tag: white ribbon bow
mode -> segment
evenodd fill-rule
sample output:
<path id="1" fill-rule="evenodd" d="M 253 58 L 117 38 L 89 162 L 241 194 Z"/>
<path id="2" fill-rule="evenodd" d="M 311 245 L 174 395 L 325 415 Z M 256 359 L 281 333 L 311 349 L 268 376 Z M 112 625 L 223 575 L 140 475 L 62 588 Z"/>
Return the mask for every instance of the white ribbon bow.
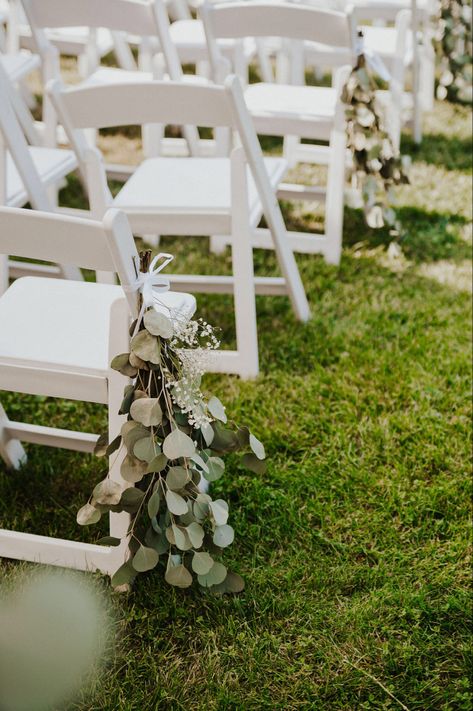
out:
<path id="1" fill-rule="evenodd" d="M 164 293 L 170 290 L 170 282 L 168 278 L 159 273 L 174 259 L 173 255 L 166 253 L 159 253 L 151 262 L 147 272 L 140 272 L 136 280 L 128 288 L 129 291 L 140 291 L 143 299 L 143 306 L 145 309 L 153 305 L 157 299 L 155 294 Z"/>
<path id="2" fill-rule="evenodd" d="M 386 82 L 390 82 L 391 77 L 390 73 L 381 57 L 369 47 L 366 46 L 365 39 L 361 33 L 357 39 L 355 49 L 357 56 L 364 55 L 366 62 L 374 73 L 375 72 L 378 76 Z"/>

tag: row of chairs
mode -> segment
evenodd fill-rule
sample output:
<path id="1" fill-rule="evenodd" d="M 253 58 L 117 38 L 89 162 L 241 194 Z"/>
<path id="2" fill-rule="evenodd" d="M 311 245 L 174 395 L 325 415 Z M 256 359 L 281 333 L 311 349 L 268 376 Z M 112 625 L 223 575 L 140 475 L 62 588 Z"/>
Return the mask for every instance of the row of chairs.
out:
<path id="1" fill-rule="evenodd" d="M 231 246 L 232 276 L 171 275 L 172 291 L 165 295 L 161 307 L 189 319 L 197 306 L 189 292 L 232 293 L 234 298 L 236 350 L 220 352 L 213 362 L 213 370 L 252 378 L 258 374 L 258 333 L 255 300 L 257 294 L 289 296 L 297 319 L 307 321 L 311 313 L 293 252 L 321 253 L 331 264 L 340 261 L 347 154 L 340 92 L 356 54 L 357 24 L 352 11 L 328 10 L 312 5 L 287 2 L 231 2 L 199 7 L 200 19 L 194 19 L 181 1 L 167 8 L 160 0 L 80 0 L 23 0 L 24 18 L 17 0 L 7 6 L 9 25 L 4 41 L 10 50 L 0 60 L 0 205 L 0 283 L 0 389 L 107 404 L 111 440 L 117 434 L 124 418 L 117 414 L 126 380 L 108 367 L 112 356 L 128 349 L 128 325 L 137 312 L 137 294 L 131 291 L 140 265 L 132 234 L 142 235 L 158 244 L 159 235 L 210 235 L 214 252 Z M 113 574 L 127 556 L 128 515 L 111 514 L 110 533 L 124 540 L 119 548 L 98 546 L 0 530 L 0 555 Z M 92 452 L 97 436 L 11 421 L 0 405 L 0 456 L 15 469 L 25 460 L 22 441 Z M 95 141 L 101 128 L 141 125 L 145 158 L 137 167 L 108 166 Z M 282 197 L 325 201 L 325 235 L 288 233 L 277 201 Z M 391 115 L 400 115 L 406 50 L 411 11 L 402 9 L 393 29 L 398 39 L 389 90 L 379 94 Z M 60 214 L 56 203 L 58 187 L 71 171 L 78 171 L 89 198 L 90 212 L 83 217 Z M 300 160 L 326 164 L 328 173 L 325 189 L 283 183 L 289 166 Z M 31 97 L 23 80 L 40 67 L 44 85 L 42 123 L 34 120 L 29 109 Z M 332 87 L 305 86 L 302 74 L 309 53 L 318 66 L 335 67 Z M 259 277 L 254 274 L 253 249 L 275 249 L 281 277 Z M 75 87 L 62 84 L 58 52 L 80 55 L 81 82 Z M 263 157 L 257 133 L 283 137 L 284 157 Z M 182 126 L 182 139 L 176 144 L 164 138 L 165 125 Z M 264 81 L 248 84 L 249 64 L 257 61 Z M 113 47 L 120 67 L 101 66 L 102 57 Z M 125 185 L 113 196 L 107 179 L 119 175 Z M 121 482 L 119 457 L 110 462 L 110 477 Z M 182 62 L 196 63 L 199 75 L 184 76 Z M 83 281 L 80 268 L 96 271 L 96 283 Z M 197 127 L 211 128 L 214 139 L 203 141 Z M 182 37 L 197 36 L 195 54 Z M 391 130 L 394 141 L 401 131 L 400 118 Z M 138 47 L 138 67 L 129 47 Z M 33 210 L 18 209 L 30 202 Z M 69 148 L 57 147 L 67 140 Z"/>

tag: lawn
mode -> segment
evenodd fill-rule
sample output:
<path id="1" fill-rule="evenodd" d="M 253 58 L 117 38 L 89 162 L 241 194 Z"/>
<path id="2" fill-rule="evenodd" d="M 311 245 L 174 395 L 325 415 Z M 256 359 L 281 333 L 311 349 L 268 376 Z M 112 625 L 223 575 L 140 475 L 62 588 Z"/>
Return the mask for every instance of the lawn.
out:
<path id="1" fill-rule="evenodd" d="M 213 486 L 228 499 L 237 537 L 230 554 L 232 567 L 244 576 L 247 588 L 241 596 L 219 598 L 194 590 L 182 592 L 169 587 L 158 572 L 139 577 L 131 595 L 112 594 L 107 583 L 102 586 L 116 613 L 118 642 L 115 657 L 93 691 L 67 708 L 94 711 L 202 710 L 211 711 L 406 709 L 419 711 L 472 709 L 469 690 L 470 614 L 470 347 L 471 151 L 469 110 L 443 103 L 425 120 L 425 137 L 420 149 L 405 135 L 402 149 L 413 158 L 412 184 L 399 190 L 399 215 L 405 229 L 400 253 L 390 249 L 388 232 L 367 229 L 359 212 L 346 209 L 342 266 L 328 266 L 317 256 L 297 256 L 314 316 L 306 326 L 296 322 L 285 298 L 257 297 L 262 373 L 254 383 L 220 375 L 207 378 L 235 421 L 248 424 L 266 446 L 269 464 L 264 476 L 245 471 L 230 460 L 225 477 Z M 74 518 L 93 484 L 103 476 L 103 462 L 89 456 L 31 446 L 25 470 L 13 475 L 0 466 L 0 521 L 3 527 L 59 536 L 97 540 L 99 531 L 79 529 Z M 105 410 L 96 406 L 2 393 L 1 399 L 11 418 L 100 432 L 106 427 Z M 165 239 L 163 245 L 175 254 L 178 270 L 229 268 L 230 256 L 209 257 L 206 239 Z M 232 345 L 233 325 L 227 297 L 199 297 L 199 313 L 221 328 L 224 344 Z M 313 218 L 307 206 L 285 207 L 287 222 L 308 224 Z M 79 185 L 72 181 L 60 197 L 65 204 L 81 204 Z M 273 254 L 256 253 L 257 270 L 273 273 Z M 0 575 L 10 581 L 25 565 L 1 561 Z"/>

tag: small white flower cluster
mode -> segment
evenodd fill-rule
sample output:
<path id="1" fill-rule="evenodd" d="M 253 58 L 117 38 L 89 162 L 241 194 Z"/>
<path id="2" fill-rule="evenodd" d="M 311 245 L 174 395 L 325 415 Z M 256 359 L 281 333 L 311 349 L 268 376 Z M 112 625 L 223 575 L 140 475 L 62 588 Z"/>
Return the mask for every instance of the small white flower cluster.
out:
<path id="1" fill-rule="evenodd" d="M 207 410 L 202 393 L 199 386 L 200 380 L 196 380 L 184 374 L 180 379 L 171 384 L 171 396 L 173 400 L 178 406 L 183 414 L 188 415 L 188 423 L 198 430 L 202 425 L 209 424 L 212 420 L 207 413 Z"/>
<path id="2" fill-rule="evenodd" d="M 214 328 L 203 319 L 178 322 L 174 321 L 175 331 L 170 344 L 178 356 L 180 361 L 179 378 L 168 381 L 167 387 L 170 389 L 173 402 L 179 407 L 182 413 L 187 415 L 189 424 L 197 429 L 211 422 L 213 418 L 209 417 L 208 411 L 200 388 L 201 378 L 207 370 L 209 362 L 209 352 L 215 350 L 221 345 L 215 334 Z"/>
<path id="3" fill-rule="evenodd" d="M 171 347 L 176 348 L 186 346 L 190 348 L 214 350 L 220 346 L 220 342 L 216 336 L 213 326 L 201 319 L 197 320 L 181 321 L 176 320 L 174 323 L 175 329 L 174 336 L 171 342 Z"/>

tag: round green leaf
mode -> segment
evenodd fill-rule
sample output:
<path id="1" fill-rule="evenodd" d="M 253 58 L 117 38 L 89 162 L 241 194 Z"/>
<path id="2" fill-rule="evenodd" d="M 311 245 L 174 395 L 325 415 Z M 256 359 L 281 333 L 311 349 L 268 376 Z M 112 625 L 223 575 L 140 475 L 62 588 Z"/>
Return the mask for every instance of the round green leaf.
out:
<path id="1" fill-rule="evenodd" d="M 165 579 L 167 583 L 176 587 L 183 588 L 189 587 L 192 583 L 192 576 L 191 574 L 184 565 L 176 565 L 178 566 L 169 567 L 165 575 Z"/>
<path id="2" fill-rule="evenodd" d="M 137 508 L 145 495 L 141 490 L 134 487 L 129 487 L 123 491 L 120 502 L 120 505 L 127 508 Z"/>
<path id="3" fill-rule="evenodd" d="M 133 451 L 134 444 L 140 439 L 149 436 L 150 432 L 143 425 L 132 420 L 125 422 L 121 429 L 123 441 L 129 453 Z"/>
<path id="4" fill-rule="evenodd" d="M 142 480 L 147 468 L 147 463 L 129 455 L 127 455 L 122 462 L 120 470 L 122 478 L 126 481 L 132 483 L 136 483 Z"/>
<path id="5" fill-rule="evenodd" d="M 110 444 L 108 446 L 106 450 L 106 454 L 107 456 L 111 456 L 114 452 L 118 450 L 121 444 L 122 440 L 122 439 L 121 435 L 118 435 L 118 436 L 114 438 Z"/>
<path id="6" fill-rule="evenodd" d="M 108 536 L 106 536 L 101 538 L 96 542 L 98 546 L 99 545 L 107 546 L 112 547 L 118 547 L 121 543 L 121 539 L 116 537 Z"/>
<path id="7" fill-rule="evenodd" d="M 162 421 L 162 412 L 158 398 L 140 398 L 132 403 L 130 410 L 130 414 L 133 419 L 147 427 L 159 425 Z"/>
<path id="8" fill-rule="evenodd" d="M 242 456 L 242 462 L 245 467 L 258 474 L 264 474 L 266 470 L 266 463 L 258 458 L 254 453 L 248 453 Z"/>
<path id="9" fill-rule="evenodd" d="M 111 584 L 113 588 L 131 584 L 136 576 L 136 572 L 133 567 L 130 561 L 126 561 L 114 574 L 111 580 Z"/>
<path id="10" fill-rule="evenodd" d="M 259 460 L 264 460 L 266 455 L 265 450 L 263 445 L 254 435 L 250 434 L 249 439 L 249 443 L 251 448 L 253 452 Z"/>
<path id="11" fill-rule="evenodd" d="M 108 434 L 103 434 L 98 437 L 94 449 L 94 455 L 98 457 L 102 457 L 106 455 L 107 448 L 108 448 Z"/>
<path id="12" fill-rule="evenodd" d="M 107 478 L 95 486 L 93 493 L 93 497 L 96 502 L 103 505 L 115 505 L 120 502 L 122 491 L 122 486 L 117 482 Z"/>
<path id="13" fill-rule="evenodd" d="M 207 514 L 209 510 L 209 505 L 211 498 L 208 494 L 199 493 L 193 505 L 193 512 L 195 517 L 200 520 L 204 519 Z"/>
<path id="14" fill-rule="evenodd" d="M 191 459 L 203 472 L 208 473 L 208 467 L 206 463 L 202 457 L 198 454 L 196 453 L 190 456 Z"/>
<path id="15" fill-rule="evenodd" d="M 174 332 L 173 322 L 166 316 L 164 314 L 153 309 L 149 309 L 144 316 L 144 323 L 145 327 L 149 333 L 155 336 L 160 336 L 161 338 L 168 339 L 172 337 Z"/>
<path id="16" fill-rule="evenodd" d="M 219 526 L 225 525 L 227 522 L 229 513 L 228 508 L 228 503 L 221 499 L 209 502 L 209 506 L 214 520 L 216 525 Z"/>
<path id="17" fill-rule="evenodd" d="M 134 456 L 141 460 L 146 462 L 150 462 L 156 457 L 159 452 L 159 446 L 155 444 L 154 436 L 149 435 L 149 436 L 140 439 L 134 444 L 133 451 Z"/>
<path id="18" fill-rule="evenodd" d="M 196 552 L 193 557 L 192 562 L 192 570 L 199 575 L 205 575 L 209 572 L 213 565 L 214 561 L 210 555 L 206 552 Z"/>
<path id="19" fill-rule="evenodd" d="M 217 397 L 213 396 L 210 399 L 207 406 L 209 411 L 214 418 L 221 421 L 221 422 L 226 423 L 227 421 L 227 416 L 225 411 L 225 407 L 223 405 Z"/>
<path id="20" fill-rule="evenodd" d="M 212 587 L 212 592 L 217 594 L 232 593 L 234 594 L 242 592 L 245 586 L 243 578 L 239 575 L 235 573 L 228 571 L 225 580 L 221 583 L 217 585 Z"/>
<path id="21" fill-rule="evenodd" d="M 207 574 L 202 575 L 198 575 L 198 582 L 204 587 L 210 587 L 213 585 L 217 585 L 221 583 L 225 580 L 227 573 L 227 568 L 222 564 L 216 561 Z"/>
<path id="22" fill-rule="evenodd" d="M 166 468 L 168 461 L 167 457 L 164 454 L 160 453 L 149 462 L 146 473 L 150 473 L 161 472 Z"/>
<path id="23" fill-rule="evenodd" d="M 159 555 L 155 549 L 141 545 L 133 558 L 132 563 L 134 569 L 139 572 L 145 572 L 154 568 L 157 564 L 159 560 Z"/>
<path id="24" fill-rule="evenodd" d="M 201 525 L 196 522 L 192 522 L 189 526 L 188 525 L 186 530 L 192 545 L 195 548 L 200 548 L 203 542 L 205 533 Z"/>
<path id="25" fill-rule="evenodd" d="M 160 504 L 160 494 L 157 488 L 153 493 L 148 501 L 147 510 L 148 508 L 148 514 L 150 519 L 155 518 L 159 510 Z"/>
<path id="26" fill-rule="evenodd" d="M 172 526 L 172 530 L 174 538 L 175 544 L 179 549 L 184 551 L 188 550 L 193 546 L 185 530 L 174 524 Z"/>
<path id="27" fill-rule="evenodd" d="M 88 503 L 78 511 L 77 516 L 77 523 L 80 525 L 89 525 L 97 523 L 101 517 L 101 512 L 93 506 Z"/>
<path id="28" fill-rule="evenodd" d="M 218 457 L 210 457 L 207 462 L 208 472 L 204 472 L 204 477 L 210 482 L 216 481 L 221 478 L 223 474 L 225 469 L 225 465 L 222 459 Z"/>
<path id="29" fill-rule="evenodd" d="M 214 432 L 212 427 L 209 423 L 205 423 L 201 425 L 200 429 L 201 431 L 207 446 L 208 447 L 211 445 L 214 438 Z"/>
<path id="30" fill-rule="evenodd" d="M 166 476 L 166 483 L 168 487 L 173 490 L 178 490 L 182 489 L 186 485 L 190 478 L 187 470 L 183 467 L 177 466 L 179 467 L 170 467 Z"/>
<path id="31" fill-rule="evenodd" d="M 158 365 L 161 359 L 160 346 L 157 338 L 153 336 L 146 330 L 142 330 L 131 339 L 131 350 L 143 361 Z"/>
<path id="32" fill-rule="evenodd" d="M 189 457 L 195 453 L 195 445 L 191 438 L 179 429 L 176 429 L 166 437 L 163 443 L 163 452 L 171 461 L 182 457 Z"/>
<path id="33" fill-rule="evenodd" d="M 137 369 L 132 366 L 129 361 L 129 354 L 127 353 L 115 356 L 112 361 L 110 367 L 115 370 L 128 377 L 135 377 L 137 374 Z"/>
<path id="34" fill-rule="evenodd" d="M 214 532 L 213 539 L 214 544 L 222 548 L 229 546 L 233 542 L 234 538 L 234 531 L 232 527 L 226 524 L 225 525 L 217 526 Z"/>
<path id="35" fill-rule="evenodd" d="M 166 501 L 169 511 L 175 515 L 181 515 L 187 513 L 188 509 L 187 503 L 183 497 L 173 491 L 169 490 L 166 493 Z"/>
<path id="36" fill-rule="evenodd" d="M 164 534 L 160 533 L 156 533 L 152 528 L 149 528 L 146 533 L 145 537 L 145 541 L 148 546 L 154 548 L 157 552 L 160 555 L 168 552 L 170 545 Z"/>

